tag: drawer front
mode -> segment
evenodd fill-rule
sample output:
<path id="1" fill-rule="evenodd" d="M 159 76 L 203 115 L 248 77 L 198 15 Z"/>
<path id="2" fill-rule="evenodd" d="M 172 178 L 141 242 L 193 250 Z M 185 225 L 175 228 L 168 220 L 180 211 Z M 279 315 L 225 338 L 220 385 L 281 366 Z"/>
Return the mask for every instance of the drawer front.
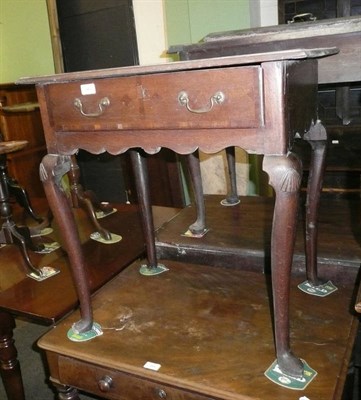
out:
<path id="1" fill-rule="evenodd" d="M 62 384 L 77 388 L 94 394 L 106 399 L 137 400 L 158 400 L 162 399 L 173 400 L 215 400 L 212 398 L 179 389 L 153 381 L 136 377 L 130 374 L 100 367 L 87 363 L 78 361 L 67 357 L 59 356 L 58 360 L 59 366 L 59 379 Z"/>
<path id="2" fill-rule="evenodd" d="M 186 71 L 171 73 L 100 79 L 90 82 L 59 84 L 49 85 L 47 94 L 49 99 L 50 123 L 56 131 L 74 131 L 154 129 L 241 128 L 254 128 L 260 125 L 261 117 L 259 67 L 245 67 L 196 71 Z"/>

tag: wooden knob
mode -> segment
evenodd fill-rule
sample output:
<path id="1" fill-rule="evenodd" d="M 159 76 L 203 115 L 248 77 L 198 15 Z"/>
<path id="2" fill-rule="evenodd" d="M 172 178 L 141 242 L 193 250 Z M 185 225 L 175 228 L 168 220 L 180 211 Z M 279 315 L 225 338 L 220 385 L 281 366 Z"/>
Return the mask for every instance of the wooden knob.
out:
<path id="1" fill-rule="evenodd" d="M 113 381 L 113 379 L 109 376 L 104 376 L 104 377 L 100 379 L 98 383 L 98 388 L 99 386 L 100 391 L 105 392 L 109 392 L 109 391 L 111 388 Z"/>
<path id="2" fill-rule="evenodd" d="M 356 304 L 355 307 L 356 312 L 361 313 L 361 302 L 360 302 Z"/>

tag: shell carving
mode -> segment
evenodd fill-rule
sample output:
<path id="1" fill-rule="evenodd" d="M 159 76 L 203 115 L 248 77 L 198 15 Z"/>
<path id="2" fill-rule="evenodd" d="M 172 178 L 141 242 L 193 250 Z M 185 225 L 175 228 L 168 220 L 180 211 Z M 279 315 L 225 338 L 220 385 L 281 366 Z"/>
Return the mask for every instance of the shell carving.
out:
<path id="1" fill-rule="evenodd" d="M 291 193 L 297 191 L 299 189 L 301 181 L 301 177 L 299 173 L 294 169 L 287 169 L 281 179 L 281 183 L 280 187 L 281 191 Z"/>

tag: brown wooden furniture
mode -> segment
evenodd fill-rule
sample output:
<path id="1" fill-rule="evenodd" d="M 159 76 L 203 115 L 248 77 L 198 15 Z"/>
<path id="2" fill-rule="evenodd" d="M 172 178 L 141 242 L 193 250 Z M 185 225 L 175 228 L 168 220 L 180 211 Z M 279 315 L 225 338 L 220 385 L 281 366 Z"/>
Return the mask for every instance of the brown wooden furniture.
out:
<path id="1" fill-rule="evenodd" d="M 234 31 L 212 33 L 206 36 L 201 44 L 176 46 L 169 51 L 179 53 L 180 59 L 194 59 L 223 56 L 302 47 L 325 46 L 336 45 L 340 50 L 339 55 L 329 60 L 320 60 L 319 65 L 318 115 L 327 129 L 328 137 L 328 151 L 326 157 L 326 173 L 324 177 L 323 193 L 334 195 L 360 195 L 359 179 L 361 168 L 359 153 L 360 148 L 358 138 L 361 125 L 360 110 L 361 75 L 359 66 L 361 62 L 359 43 L 361 39 L 361 17 L 354 15 L 361 11 L 353 1 L 347 0 L 320 1 L 300 0 L 279 0 L 280 23 L 290 20 L 294 14 L 309 11 L 313 12 L 318 19 L 316 21 Z M 294 150 L 301 156 L 305 171 L 311 170 L 308 145 L 301 141 L 295 141 Z M 321 20 L 326 17 L 333 18 L 337 16 L 341 18 Z"/>
<path id="2" fill-rule="evenodd" d="M 296 133 L 309 140 L 315 141 L 316 167 L 314 181 L 310 186 L 311 196 L 317 196 L 322 168 L 323 150 L 317 143 L 324 141 L 325 132 L 316 115 L 317 69 L 317 58 L 335 53 L 335 49 L 295 50 L 283 52 L 260 53 L 234 57 L 175 63 L 156 66 L 134 67 L 84 72 L 24 80 L 20 83 L 36 83 L 49 155 L 44 158 L 41 167 L 41 174 L 47 196 L 67 248 L 81 307 L 81 318 L 73 327 L 79 334 L 89 331 L 93 325 L 93 316 L 82 251 L 69 205 L 59 185 L 60 179 L 70 168 L 70 156 L 80 148 L 95 153 L 106 151 L 117 154 L 130 149 L 143 219 L 143 228 L 146 236 L 148 267 L 150 271 L 158 268 L 149 198 L 145 160 L 139 148 L 153 154 L 163 146 L 182 154 L 192 154 L 197 147 L 206 152 L 214 152 L 226 147 L 239 146 L 249 151 L 264 154 L 263 168 L 268 174 L 276 195 L 272 235 L 272 269 L 277 361 L 283 372 L 298 377 L 303 376 L 303 364 L 290 350 L 289 321 L 290 269 L 292 261 L 302 167 L 296 155 L 289 152 Z M 317 276 L 313 276 L 314 271 L 308 271 L 317 284 Z"/>
<path id="3" fill-rule="evenodd" d="M 15 197 L 18 203 L 24 207 L 24 210 L 40 223 L 43 219 L 34 212 L 30 201 L 30 197 L 44 197 L 45 195 L 38 173 L 38 169 L 42 158 L 46 152 L 45 147 L 45 141 L 36 92 L 34 85 L 19 86 L 14 84 L 2 84 L 0 87 L 0 131 L 2 135 L 2 140 L 8 142 L 16 140 L 27 140 L 27 146 L 23 147 L 22 151 L 9 153 L 6 160 L 6 177 L 9 195 Z M 73 206 L 78 207 L 80 205 L 85 207 L 98 230 L 105 238 L 108 234 L 101 226 L 94 216 L 95 215 L 94 206 L 90 200 L 83 201 L 84 197 L 79 190 L 75 193 L 79 185 L 74 184 L 73 189 Z M 73 170 L 78 169 L 75 157 Z M 71 179 L 75 173 L 69 174 Z M 26 191 L 22 188 L 26 186 Z"/>
<path id="4" fill-rule="evenodd" d="M 80 314 L 76 312 L 39 340 L 38 345 L 46 351 L 52 381 L 64 399 L 80 400 L 76 387 L 105 399 L 142 400 L 170 399 L 175 400 L 286 400 L 304 397 L 326 400 L 341 398 L 357 321 L 349 312 L 356 269 L 342 282 L 338 280 L 339 290 L 320 302 L 296 289 L 299 277 L 291 279 L 291 314 L 295 349 L 318 371 L 318 376 L 305 390 L 293 392 L 274 384 L 264 377 L 264 365 L 269 365 L 274 359 L 273 336 L 270 330 L 272 319 L 269 306 L 270 284 L 268 278 L 258 272 L 245 271 L 237 265 L 230 269 L 165 260 L 170 269 L 169 273 L 150 278 L 139 275 L 139 262 L 131 265 L 97 293 L 93 300 L 94 317 L 104 328 L 104 334 L 92 341 L 80 344 L 69 341 L 66 335 L 70 325 L 78 320 Z M 149 361 L 161 365 L 157 372 L 143 367 Z"/>
<path id="5" fill-rule="evenodd" d="M 21 150 L 27 146 L 27 141 L 7 141 L 5 142 L 0 142 L 0 213 L 1 217 L 0 240 L 0 245 L 14 244 L 18 247 L 22 254 L 26 264 L 26 271 L 28 275 L 33 274 L 38 278 L 42 277 L 42 272 L 34 266 L 29 254 L 29 250 L 36 251 L 41 251 L 45 247 L 41 244 L 35 244 L 31 237 L 31 230 L 26 226 L 20 226 L 15 223 L 12 213 L 12 209 L 10 197 L 13 192 L 19 201 L 19 203 L 30 216 L 38 222 L 43 222 L 40 218 L 35 215 L 31 207 L 25 191 L 13 184 L 7 173 L 7 155 Z"/>
<path id="6" fill-rule="evenodd" d="M 319 86 L 319 115 L 327 129 L 329 140 L 328 151 L 326 157 L 326 166 L 322 191 L 324 196 L 344 196 L 359 198 L 361 193 L 360 182 L 361 161 L 359 155 L 360 151 L 359 136 L 361 129 L 361 81 L 356 82 L 352 81 L 341 84 L 325 84 Z M 313 18 L 315 23 L 325 19 L 347 17 L 361 15 L 361 4 L 359 0 L 278 0 L 279 24 L 289 24 L 298 15 Z M 297 151 L 302 157 L 305 170 L 308 170 L 308 150 L 299 141 Z"/>
<path id="7" fill-rule="evenodd" d="M 45 141 L 38 103 L 34 85 L 19 86 L 13 83 L 7 84 L 0 84 L 0 131 L 4 141 L 24 140 L 28 141 L 28 146 L 21 151 L 8 156 L 8 163 L 9 175 L 28 191 L 29 197 L 44 197 L 44 191 L 38 173 L 38 168 L 42 158 L 46 152 Z"/>
<path id="8" fill-rule="evenodd" d="M 51 325 L 57 322 L 77 306 L 78 302 L 77 295 L 73 282 L 66 253 L 61 249 L 47 255 L 32 254 L 35 263 L 40 266 L 52 266 L 60 270 L 60 273 L 44 281 L 39 282 L 25 276 L 26 263 L 14 246 L 7 246 L 0 249 L 0 371 L 3 383 L 9 400 L 21 400 L 25 398 L 17 352 L 13 339 L 13 331 L 15 327 L 15 317 L 19 316 L 46 325 Z M 95 229 L 82 209 L 74 210 L 84 251 L 87 255 L 86 260 L 87 275 L 91 293 L 97 290 L 126 266 L 144 253 L 144 246 L 137 206 L 131 205 L 117 205 L 118 212 L 103 219 L 104 226 L 113 232 L 119 234 L 124 238 L 121 242 L 111 245 L 99 243 L 89 239 L 89 235 Z M 174 215 L 176 209 L 155 207 L 153 211 L 155 226 L 159 226 Z M 53 224 L 54 232 L 47 241 L 58 240 L 57 226 Z M 47 205 L 44 201 L 40 202 L 36 201 L 36 206 L 42 210 L 46 210 Z M 14 218 L 17 220 L 22 217 L 17 208 Z M 109 252 L 110 246 L 115 252 Z"/>
<path id="9" fill-rule="evenodd" d="M 299 23 L 234 31 L 212 33 L 206 36 L 202 43 L 182 46 L 176 46 L 169 52 L 177 52 L 181 60 L 194 60 L 207 57 L 218 57 L 254 53 L 260 51 L 275 51 L 293 49 L 300 47 L 310 48 L 316 45 L 321 47 L 337 46 L 340 50 L 338 54 L 333 57 L 320 59 L 318 63 L 318 84 L 350 84 L 361 82 L 361 57 L 359 44 L 361 40 L 361 18 L 357 16 L 318 21 Z M 328 161 L 331 169 L 340 161 L 340 154 L 347 153 L 346 149 L 354 148 L 357 156 L 349 157 L 348 162 L 353 165 L 355 158 L 359 161 L 358 152 L 358 136 L 351 140 L 346 138 L 351 136 L 341 134 L 332 125 L 327 127 L 333 133 L 329 139 L 325 134 L 321 140 L 312 140 L 308 141 L 313 148 L 312 152 L 301 151 L 297 139 L 293 144 L 294 150 L 301 158 L 310 171 L 309 178 L 317 170 L 320 178 L 324 175 L 324 169 L 326 165 L 327 147 L 333 146 L 331 140 L 336 140 L 338 149 L 333 154 Z M 310 185 L 323 185 L 318 179 L 309 179 L 306 183 L 308 196 L 307 203 L 314 205 L 309 211 L 305 226 L 306 235 L 309 239 L 306 245 L 311 247 L 306 251 L 307 264 L 311 265 L 309 271 L 315 271 L 317 267 L 317 232 L 312 232 L 317 220 L 317 216 L 320 190 L 310 190 Z M 338 102 L 337 111 L 341 118 L 350 115 L 350 110 L 344 102 Z M 316 154 L 324 159 L 322 163 L 311 157 Z M 317 274 L 313 273 L 309 277 L 310 281 L 315 281 Z M 202 193 L 197 193 L 198 203 L 202 202 Z M 320 112 L 322 107 L 318 106 L 318 113 L 324 117 L 328 114 Z M 355 171 L 359 181 L 359 173 L 356 165 Z M 359 193 L 359 184 L 355 192 Z M 344 129 L 353 129 L 352 126 Z"/>

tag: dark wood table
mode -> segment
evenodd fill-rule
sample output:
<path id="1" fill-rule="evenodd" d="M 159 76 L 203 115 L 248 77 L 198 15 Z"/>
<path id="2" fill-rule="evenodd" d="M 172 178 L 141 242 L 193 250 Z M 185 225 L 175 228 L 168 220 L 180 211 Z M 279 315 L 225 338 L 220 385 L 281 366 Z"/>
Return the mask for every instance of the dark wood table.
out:
<path id="1" fill-rule="evenodd" d="M 340 51 L 335 57 L 320 59 L 318 63 L 318 84 L 361 82 L 361 51 L 360 47 L 361 33 L 361 16 L 354 16 L 332 19 L 320 20 L 316 22 L 305 22 L 283 25 L 279 25 L 213 33 L 206 36 L 201 43 L 195 44 L 175 46 L 170 49 L 171 53 L 179 53 L 182 60 L 192 60 L 205 58 L 231 56 L 239 54 L 252 54 L 256 52 L 289 50 L 299 48 L 308 48 L 336 46 Z"/>
<path id="2" fill-rule="evenodd" d="M 78 399 L 76 387 L 105 399 L 148 400 L 165 399 L 180 400 L 286 400 L 303 398 L 323 400 L 341 399 L 358 319 L 348 313 L 353 299 L 354 279 L 357 271 L 351 271 L 343 281 L 337 279 L 338 291 L 324 299 L 316 299 L 301 292 L 297 287 L 301 277 L 291 277 L 291 312 L 294 349 L 306 359 L 318 374 L 304 391 L 291 391 L 273 383 L 264 377 L 264 365 L 270 365 L 274 358 L 273 336 L 271 331 L 272 317 L 269 306 L 270 294 L 270 283 L 267 276 L 255 271 L 245 271 L 240 264 L 227 269 L 178 261 L 163 260 L 170 269 L 168 273 L 149 278 L 139 275 L 140 261 L 131 265 L 97 293 L 93 298 L 94 316 L 104 329 L 104 334 L 91 341 L 80 344 L 67 339 L 67 330 L 79 317 L 78 311 L 69 316 L 37 343 L 46 351 L 52 379 L 65 399 Z M 159 371 L 155 371 L 144 367 L 149 361 L 160 365 Z"/>
<path id="3" fill-rule="evenodd" d="M 52 266 L 60 270 L 60 273 L 41 282 L 32 279 L 26 276 L 26 263 L 15 245 L 9 245 L 0 249 L 0 358 L 1 362 L 0 369 L 3 384 L 9 400 L 21 400 L 25 398 L 17 352 L 13 339 L 13 331 L 15 327 L 15 317 L 20 316 L 34 322 L 46 325 L 51 325 L 57 322 L 71 311 L 77 307 L 78 301 L 76 290 L 74 286 L 68 259 L 64 250 L 60 249 L 48 255 L 31 254 L 32 259 L 37 266 Z M 89 235 L 94 231 L 94 227 L 84 211 L 78 208 L 74 211 L 83 249 L 86 255 L 86 265 L 88 281 L 91 293 L 97 290 L 120 272 L 124 268 L 144 253 L 144 245 L 138 209 L 136 205 L 117 205 L 118 212 L 101 220 L 111 232 L 119 234 L 123 237 L 122 241 L 113 245 L 102 244 L 89 239 Z M 159 226 L 173 216 L 177 209 L 154 206 L 153 211 L 155 226 Z M 51 235 L 42 237 L 47 241 L 57 240 L 59 236 L 57 225 L 53 224 L 54 231 Z M 37 210 L 46 210 L 47 205 L 46 200 L 33 202 Z M 15 219 L 19 221 L 21 216 L 15 209 Z M 112 247 L 113 252 L 109 252 L 108 245 Z"/>
<path id="4" fill-rule="evenodd" d="M 335 46 L 340 50 L 335 56 L 318 59 L 318 84 L 328 88 L 333 87 L 336 93 L 335 100 L 336 113 L 341 124 L 353 126 L 351 115 L 354 111 L 350 107 L 350 85 L 361 82 L 361 16 L 353 16 L 333 19 L 263 27 L 239 30 L 210 33 L 199 43 L 195 44 L 174 46 L 170 49 L 170 53 L 177 53 L 181 60 L 196 60 L 205 58 L 247 54 L 252 54 L 258 52 L 288 50 L 300 48 L 324 47 Z M 304 228 L 307 239 L 306 246 L 306 261 L 309 281 L 316 283 L 318 278 L 317 265 L 317 227 L 319 196 L 325 169 L 326 154 L 330 149 L 330 139 L 326 133 L 316 141 L 313 137 L 309 142 L 313 149 L 309 164 L 309 169 L 313 178 L 308 180 L 308 196 L 307 203 L 313 206 L 308 208 Z M 333 126 L 333 131 L 339 131 L 335 138 L 347 148 L 353 147 L 345 133 Z M 231 181 L 235 187 L 234 159 L 229 154 L 231 149 L 227 148 L 227 155 L 231 177 Z M 309 152 L 305 152 L 298 148 L 297 150 L 307 159 Z M 343 158 L 347 158 L 347 151 L 341 152 Z M 201 196 L 198 192 L 198 203 L 202 204 Z M 339 152 L 334 158 L 340 158 Z"/>
<path id="5" fill-rule="evenodd" d="M 268 175 L 276 194 L 273 220 L 271 254 L 277 363 L 284 373 L 296 377 L 303 377 L 303 363 L 291 352 L 289 332 L 290 269 L 293 255 L 302 167 L 297 155 L 291 152 L 293 140 L 296 134 L 315 143 L 314 156 L 318 161 L 313 175 L 316 179 L 310 189 L 315 196 L 319 189 L 326 131 L 317 117 L 316 102 L 318 75 L 317 59 L 337 53 L 335 48 L 299 49 L 149 66 L 131 67 L 75 73 L 23 80 L 19 83 L 36 83 L 49 155 L 44 158 L 40 168 L 45 190 L 68 252 L 80 303 L 80 319 L 72 328 L 81 335 L 92 330 L 94 321 L 84 257 L 70 208 L 59 183 L 63 175 L 69 171 L 71 155 L 81 148 L 95 154 L 107 151 L 114 155 L 130 150 L 136 181 L 147 248 L 147 273 L 151 274 L 161 268 L 156 255 L 155 242 L 147 184 L 146 157 L 143 152 L 153 154 L 164 146 L 180 154 L 191 154 L 197 149 L 210 153 L 232 146 L 238 146 L 248 151 L 264 155 L 263 169 Z M 309 210 L 314 205 L 310 201 Z"/>

